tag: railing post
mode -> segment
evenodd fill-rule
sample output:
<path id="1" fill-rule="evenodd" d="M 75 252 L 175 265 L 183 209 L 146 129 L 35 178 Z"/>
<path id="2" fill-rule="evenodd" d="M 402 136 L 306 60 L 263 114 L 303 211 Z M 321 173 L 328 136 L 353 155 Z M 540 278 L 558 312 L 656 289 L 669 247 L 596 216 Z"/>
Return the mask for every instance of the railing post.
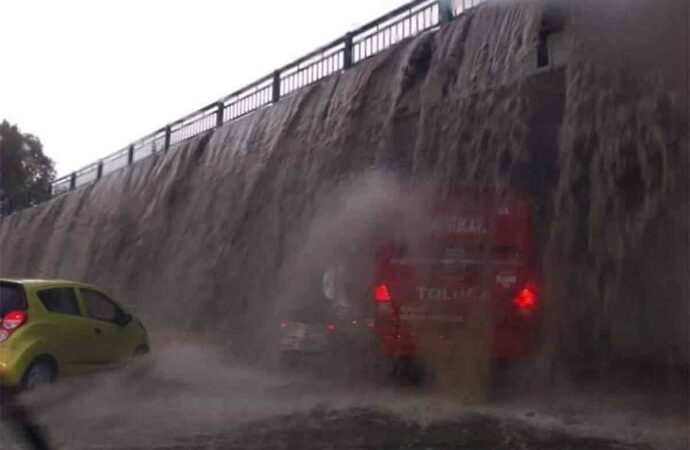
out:
<path id="1" fill-rule="evenodd" d="M 454 15 L 453 6 L 453 0 L 438 0 L 439 20 L 441 25 L 445 24 L 449 22 L 453 19 Z"/>
<path id="2" fill-rule="evenodd" d="M 128 148 L 128 165 L 132 165 L 134 161 L 134 144 L 130 144 L 130 145 Z"/>
<path id="3" fill-rule="evenodd" d="M 102 160 L 98 162 L 97 171 L 97 179 L 101 179 L 101 178 L 103 174 L 103 162 Z"/>
<path id="4" fill-rule="evenodd" d="M 169 150 L 171 141 L 171 127 L 169 124 L 165 129 L 164 149 L 167 152 Z"/>
<path id="5" fill-rule="evenodd" d="M 281 89 L 280 76 L 281 74 L 279 70 L 275 70 L 273 74 L 272 95 L 272 99 L 273 103 L 277 103 L 279 100 L 281 96 Z"/>
<path id="6" fill-rule="evenodd" d="M 73 172 L 70 177 L 70 190 L 74 190 L 76 186 L 76 182 L 77 176 L 76 172 Z"/>
<path id="7" fill-rule="evenodd" d="M 48 188 L 47 193 L 49 198 L 52 198 L 53 196 L 53 184 L 52 182 L 48 184 Z"/>
<path id="8" fill-rule="evenodd" d="M 353 64 L 353 35 L 350 31 L 345 35 L 344 40 L 343 63 L 343 69 L 349 69 Z"/>
<path id="9" fill-rule="evenodd" d="M 225 106 L 223 101 L 219 101 L 217 104 L 216 119 L 216 128 L 218 128 L 222 126 L 224 121 L 224 112 Z"/>

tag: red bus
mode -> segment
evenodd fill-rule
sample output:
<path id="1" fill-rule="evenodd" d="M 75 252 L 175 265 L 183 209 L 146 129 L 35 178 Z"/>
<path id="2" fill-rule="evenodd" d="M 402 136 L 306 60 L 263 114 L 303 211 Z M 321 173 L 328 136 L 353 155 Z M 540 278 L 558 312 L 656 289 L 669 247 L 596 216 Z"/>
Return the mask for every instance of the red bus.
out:
<path id="1" fill-rule="evenodd" d="M 464 187 L 449 195 L 433 195 L 425 203 L 423 213 L 416 212 L 412 221 L 397 216 L 373 250 L 373 263 L 357 261 L 320 271 L 319 280 L 311 290 L 319 291 L 318 308 L 310 307 L 311 317 L 290 316 L 281 321 L 280 349 L 285 356 L 330 354 L 338 358 L 354 358 L 361 354 L 373 355 L 378 360 L 394 361 L 403 359 L 424 362 L 429 359 L 456 355 L 471 346 L 483 346 L 491 359 L 498 361 L 519 361 L 527 359 L 534 353 L 540 328 L 539 257 L 533 237 L 531 205 L 527 198 L 514 190 L 485 187 Z M 480 335 L 476 333 L 478 323 L 482 323 Z"/>

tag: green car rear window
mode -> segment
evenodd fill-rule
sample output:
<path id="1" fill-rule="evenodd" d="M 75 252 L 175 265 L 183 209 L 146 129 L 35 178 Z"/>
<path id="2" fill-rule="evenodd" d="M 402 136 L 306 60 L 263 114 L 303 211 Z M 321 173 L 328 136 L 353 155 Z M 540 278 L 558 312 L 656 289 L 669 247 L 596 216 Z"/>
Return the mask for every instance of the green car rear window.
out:
<path id="1" fill-rule="evenodd" d="M 10 312 L 19 310 L 23 311 L 27 309 L 27 306 L 24 291 L 21 285 L 2 282 L 4 283 L 0 283 L 0 318 Z"/>
<path id="2" fill-rule="evenodd" d="M 69 287 L 61 287 L 59 288 L 52 288 L 39 291 L 37 295 L 47 310 L 54 313 L 73 315 L 79 315 L 79 310 L 74 289 Z"/>

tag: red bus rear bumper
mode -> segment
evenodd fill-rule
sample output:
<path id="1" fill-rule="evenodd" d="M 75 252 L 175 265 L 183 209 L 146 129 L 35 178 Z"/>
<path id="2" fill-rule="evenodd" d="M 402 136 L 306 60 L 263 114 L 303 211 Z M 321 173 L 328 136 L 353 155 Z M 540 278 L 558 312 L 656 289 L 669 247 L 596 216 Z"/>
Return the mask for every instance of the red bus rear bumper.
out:
<path id="1" fill-rule="evenodd" d="M 493 341 L 491 345 L 491 357 L 498 360 L 504 360 L 515 361 L 527 359 L 534 354 L 537 343 L 537 327 L 530 323 L 498 325 L 494 330 L 493 336 L 489 337 Z M 383 356 L 390 357 L 424 357 L 416 342 L 416 338 L 408 332 L 389 328 L 388 330 L 377 329 L 379 349 Z M 439 347 L 449 347 L 453 346 L 443 336 L 439 335 Z"/>

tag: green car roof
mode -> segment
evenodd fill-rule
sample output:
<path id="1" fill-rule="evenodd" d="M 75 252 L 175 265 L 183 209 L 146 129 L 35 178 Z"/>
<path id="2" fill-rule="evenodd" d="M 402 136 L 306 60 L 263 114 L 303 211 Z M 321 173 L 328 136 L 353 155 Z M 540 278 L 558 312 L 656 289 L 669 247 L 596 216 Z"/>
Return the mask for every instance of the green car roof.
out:
<path id="1" fill-rule="evenodd" d="M 15 283 L 23 285 L 27 287 L 34 287 L 36 288 L 59 285 L 78 286 L 94 288 L 100 290 L 97 286 L 91 285 L 84 283 L 70 280 L 56 279 L 32 279 L 10 278 L 0 278 L 0 282 L 6 282 Z"/>

